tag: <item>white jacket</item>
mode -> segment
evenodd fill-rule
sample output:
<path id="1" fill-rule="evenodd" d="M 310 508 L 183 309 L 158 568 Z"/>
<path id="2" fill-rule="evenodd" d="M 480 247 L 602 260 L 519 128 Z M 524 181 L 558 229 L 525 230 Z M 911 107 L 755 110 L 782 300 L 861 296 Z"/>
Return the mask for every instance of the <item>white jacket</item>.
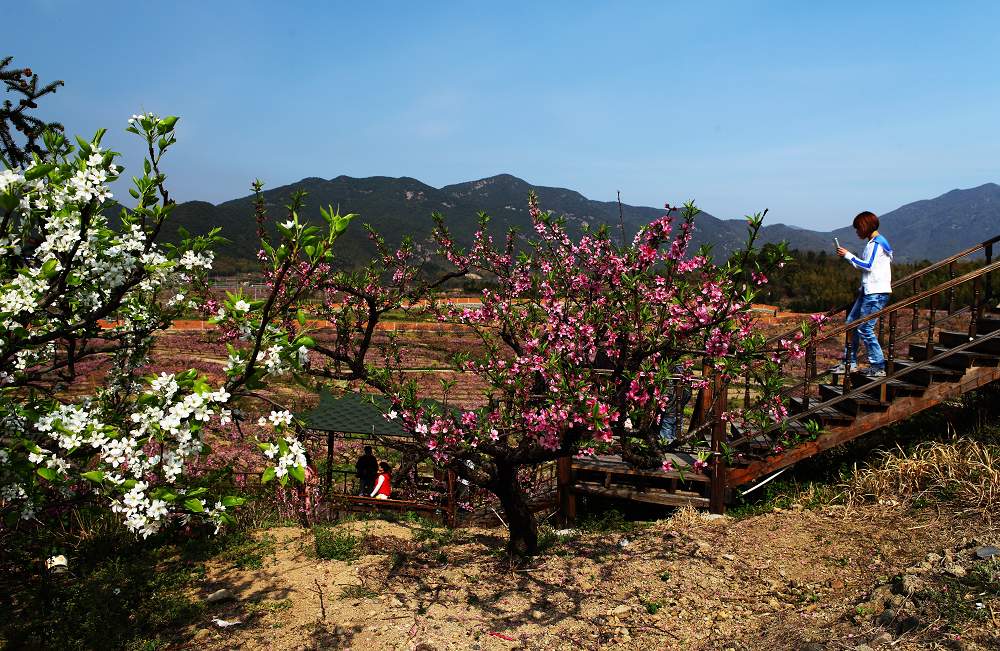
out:
<path id="1" fill-rule="evenodd" d="M 893 250 L 885 238 L 881 235 L 875 235 L 867 244 L 860 259 L 849 252 L 844 258 L 858 269 L 862 270 L 862 290 L 865 295 L 872 294 L 891 293 L 891 263 L 893 255 Z"/>

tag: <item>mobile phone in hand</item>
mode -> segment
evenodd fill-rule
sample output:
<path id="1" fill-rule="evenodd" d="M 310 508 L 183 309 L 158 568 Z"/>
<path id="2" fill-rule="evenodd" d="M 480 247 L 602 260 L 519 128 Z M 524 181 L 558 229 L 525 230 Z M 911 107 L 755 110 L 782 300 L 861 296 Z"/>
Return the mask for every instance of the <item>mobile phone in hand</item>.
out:
<path id="1" fill-rule="evenodd" d="M 833 240 L 834 244 L 837 249 L 841 248 L 839 241 L 840 240 L 836 237 L 834 237 Z"/>

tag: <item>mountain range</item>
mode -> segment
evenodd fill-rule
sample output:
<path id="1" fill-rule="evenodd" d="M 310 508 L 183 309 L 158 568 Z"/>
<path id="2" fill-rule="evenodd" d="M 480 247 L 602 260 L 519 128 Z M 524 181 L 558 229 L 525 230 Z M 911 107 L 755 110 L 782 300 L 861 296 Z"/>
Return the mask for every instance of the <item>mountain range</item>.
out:
<path id="1" fill-rule="evenodd" d="M 361 223 L 370 224 L 393 245 L 405 235 L 412 235 L 417 242 L 424 241 L 432 228 L 431 212 L 443 213 L 456 241 L 468 244 L 477 227 L 479 211 L 490 214 L 493 235 L 501 235 L 511 226 L 528 233 L 531 226 L 526 202 L 529 190 L 535 191 L 543 208 L 565 216 L 572 226 L 608 224 L 615 235 L 623 225 L 629 239 L 642 225 L 662 215 L 663 209 L 592 200 L 575 191 L 556 187 L 534 186 L 508 173 L 492 177 L 435 188 L 413 178 L 339 176 L 329 180 L 313 177 L 263 192 L 272 223 L 287 219 L 285 207 L 296 190 L 308 193 L 299 219 L 319 223 L 319 206 L 333 205 L 343 214 L 353 212 L 360 216 L 337 243 L 338 256 L 347 267 L 362 264 L 371 256 L 371 246 Z M 989 183 L 970 189 L 956 189 L 935 198 L 912 202 L 880 216 L 881 230 L 892 244 L 898 261 L 935 260 L 994 236 L 1000 231 L 1000 185 Z M 258 247 L 252 195 L 216 204 L 193 200 L 178 204 L 167 231 L 182 226 L 192 233 L 203 233 L 217 225 L 230 243 L 217 249 L 222 260 L 250 262 Z M 762 243 L 787 240 L 793 250 L 832 250 L 833 236 L 849 247 L 859 248 L 852 227 L 825 232 L 766 222 L 761 233 Z M 711 244 L 716 256 L 727 254 L 744 243 L 747 225 L 743 219 L 721 220 L 703 211 L 696 220 L 694 245 Z"/>

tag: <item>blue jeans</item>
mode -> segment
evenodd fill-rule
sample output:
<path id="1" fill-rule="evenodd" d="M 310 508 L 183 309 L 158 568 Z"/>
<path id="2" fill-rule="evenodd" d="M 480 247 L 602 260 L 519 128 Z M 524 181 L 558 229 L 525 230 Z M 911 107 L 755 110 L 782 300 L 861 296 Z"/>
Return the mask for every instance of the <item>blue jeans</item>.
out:
<path id="1" fill-rule="evenodd" d="M 869 363 L 872 368 L 881 369 L 885 367 L 885 359 L 875 331 L 877 319 L 871 319 L 859 325 L 852 333 L 851 344 L 846 347 L 844 358 L 846 364 L 856 364 L 859 342 L 863 341 L 867 352 Z M 890 297 L 888 293 L 865 295 L 859 294 L 848 315 L 846 321 L 849 324 L 881 310 L 888 304 Z"/>
<path id="2" fill-rule="evenodd" d="M 668 411 L 663 414 L 661 418 L 659 435 L 663 443 L 669 443 L 676 439 L 677 433 L 682 419 L 672 411 Z"/>

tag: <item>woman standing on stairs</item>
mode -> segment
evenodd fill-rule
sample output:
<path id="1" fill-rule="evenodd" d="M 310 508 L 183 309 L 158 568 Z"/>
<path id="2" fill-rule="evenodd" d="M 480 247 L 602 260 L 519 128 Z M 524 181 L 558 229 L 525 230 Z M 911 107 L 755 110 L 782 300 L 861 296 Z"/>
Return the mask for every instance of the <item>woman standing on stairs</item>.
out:
<path id="1" fill-rule="evenodd" d="M 888 304 L 891 293 L 891 265 L 893 251 L 887 240 L 878 232 L 879 220 L 874 213 L 866 211 L 857 215 L 852 222 L 859 239 L 868 239 L 862 257 L 855 256 L 843 247 L 838 247 L 837 254 L 862 271 L 862 281 L 860 291 L 845 321 L 851 323 L 881 310 Z M 885 359 L 875 331 L 877 318 L 863 323 L 853 331 L 850 344 L 845 351 L 843 361 L 833 372 L 848 372 L 856 369 L 859 340 L 864 342 L 870 366 L 864 373 L 869 377 L 885 377 Z"/>

